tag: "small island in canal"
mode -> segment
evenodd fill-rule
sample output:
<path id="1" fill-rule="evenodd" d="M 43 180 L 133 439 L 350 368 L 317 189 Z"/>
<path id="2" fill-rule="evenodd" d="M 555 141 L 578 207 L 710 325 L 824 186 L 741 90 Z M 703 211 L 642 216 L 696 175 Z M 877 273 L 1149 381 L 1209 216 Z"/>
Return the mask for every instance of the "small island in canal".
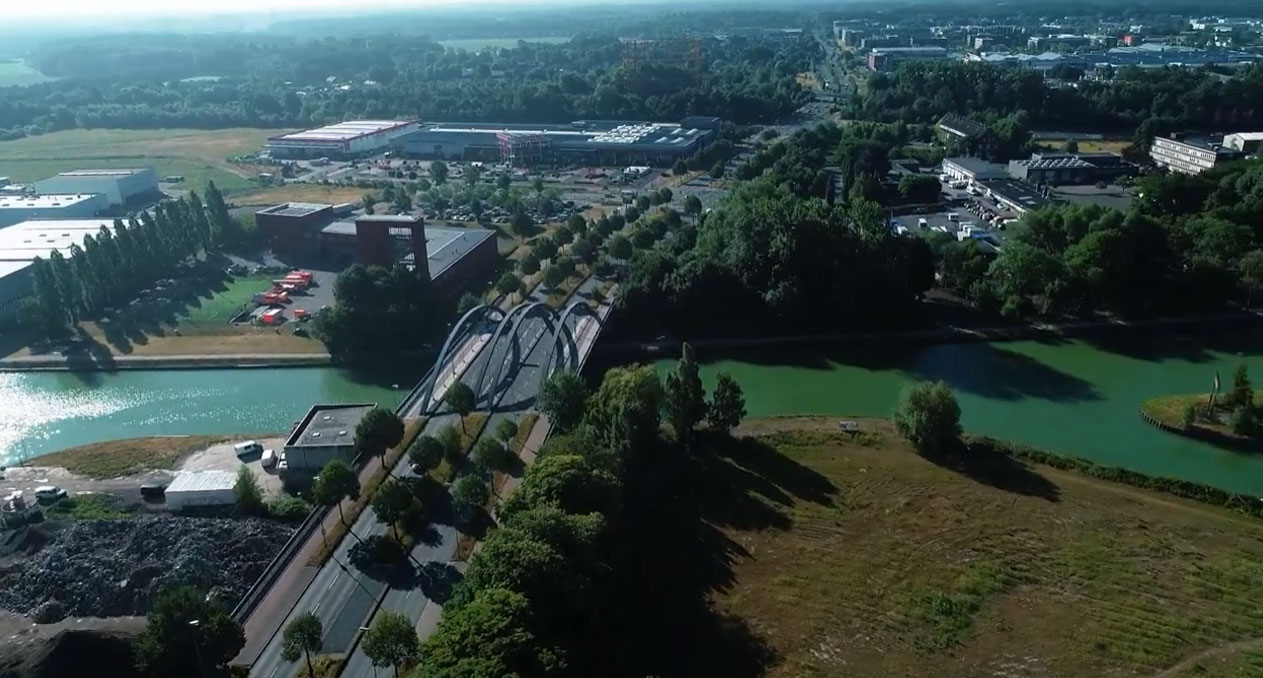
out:
<path id="1" fill-rule="evenodd" d="M 1147 399 L 1141 405 L 1142 416 L 1150 423 L 1166 431 L 1200 439 L 1213 444 L 1236 449 L 1263 450 L 1263 426 L 1260 422 L 1260 409 L 1263 405 L 1263 395 L 1256 394 L 1250 381 L 1246 365 L 1242 364 L 1234 372 L 1231 389 L 1220 392 L 1218 375 L 1215 376 L 1215 392 L 1164 396 Z"/>

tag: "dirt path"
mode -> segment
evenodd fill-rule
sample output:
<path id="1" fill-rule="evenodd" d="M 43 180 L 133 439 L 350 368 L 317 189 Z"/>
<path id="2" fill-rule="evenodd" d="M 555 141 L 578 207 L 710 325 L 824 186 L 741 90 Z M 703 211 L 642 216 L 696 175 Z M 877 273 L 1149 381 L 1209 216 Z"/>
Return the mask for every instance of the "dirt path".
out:
<path id="1" fill-rule="evenodd" d="M 1175 665 L 1156 674 L 1151 678 L 1175 678 L 1185 671 L 1206 660 L 1225 657 L 1232 654 L 1241 653 L 1257 649 L 1263 649 L 1263 638 L 1249 638 L 1206 650 L 1185 659 Z"/>

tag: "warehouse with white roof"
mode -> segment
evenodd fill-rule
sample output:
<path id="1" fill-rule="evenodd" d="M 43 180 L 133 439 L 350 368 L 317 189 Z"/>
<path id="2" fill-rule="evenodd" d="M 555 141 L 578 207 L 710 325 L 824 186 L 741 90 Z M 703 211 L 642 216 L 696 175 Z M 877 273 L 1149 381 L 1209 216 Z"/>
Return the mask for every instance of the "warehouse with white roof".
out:
<path id="1" fill-rule="evenodd" d="M 0 229 L 25 221 L 39 219 L 74 219 L 94 217 L 107 210 L 109 205 L 106 195 L 101 193 L 89 194 L 45 195 L 12 195 L 0 194 Z"/>
<path id="2" fill-rule="evenodd" d="M 82 246 L 86 236 L 98 234 L 101 228 L 113 229 L 112 219 L 94 219 L 90 220 L 39 220 L 22 222 L 5 228 L 0 228 L 0 320 L 7 320 L 12 318 L 22 300 L 33 295 L 33 277 L 30 270 L 31 264 L 36 257 L 47 259 L 55 249 L 68 258 L 72 244 Z"/>
<path id="3" fill-rule="evenodd" d="M 393 139 L 418 130 L 419 122 L 406 120 L 366 120 L 362 121 L 348 121 L 314 129 L 280 135 L 269 138 L 266 145 L 267 150 L 273 158 L 297 159 L 323 157 L 341 159 L 363 156 L 387 150 Z"/>
<path id="4" fill-rule="evenodd" d="M 151 168 L 136 168 L 132 169 L 82 169 L 63 172 L 35 183 L 35 193 L 49 195 L 59 194 L 104 194 L 110 206 L 134 205 L 141 201 L 160 198 L 157 173 Z"/>

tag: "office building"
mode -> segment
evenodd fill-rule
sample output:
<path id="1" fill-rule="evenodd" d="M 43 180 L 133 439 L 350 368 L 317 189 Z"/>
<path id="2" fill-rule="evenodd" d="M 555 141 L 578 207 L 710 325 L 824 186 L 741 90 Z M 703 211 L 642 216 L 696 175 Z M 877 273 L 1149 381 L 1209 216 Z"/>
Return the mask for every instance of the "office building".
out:
<path id="1" fill-rule="evenodd" d="M 948 56 L 948 49 L 941 47 L 884 47 L 872 49 L 868 54 L 867 63 L 870 70 L 880 72 L 893 70 L 901 63 L 912 61 L 946 60 Z"/>
<path id="2" fill-rule="evenodd" d="M 1235 150 L 1207 140 L 1187 138 L 1183 139 L 1155 137 L 1150 148 L 1150 156 L 1154 163 L 1169 170 L 1195 175 L 1215 167 L 1218 163 L 1239 157 L 1241 153 Z"/>
<path id="3" fill-rule="evenodd" d="M 88 194 L 56 195 L 0 195 L 0 228 L 31 220 L 74 219 L 95 217 L 109 208 L 108 198 L 102 193 Z"/>
<path id="4" fill-rule="evenodd" d="M 339 159 L 355 158 L 388 150 L 392 141 L 421 127 L 417 121 L 381 120 L 365 120 L 361 121 L 349 121 L 314 129 L 274 136 L 267 140 L 266 149 L 272 157 L 293 159 L 325 157 Z"/>
<path id="5" fill-rule="evenodd" d="M 156 171 L 151 168 L 131 169 L 82 169 L 59 173 L 55 176 L 35 183 L 36 194 L 55 195 L 84 194 L 104 194 L 110 207 L 135 206 L 161 198 Z"/>

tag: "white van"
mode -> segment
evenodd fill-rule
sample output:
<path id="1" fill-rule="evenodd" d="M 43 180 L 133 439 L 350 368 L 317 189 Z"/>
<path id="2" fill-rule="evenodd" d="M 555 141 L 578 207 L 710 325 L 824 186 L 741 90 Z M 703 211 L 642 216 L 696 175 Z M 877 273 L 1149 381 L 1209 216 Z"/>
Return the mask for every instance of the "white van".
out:
<path id="1" fill-rule="evenodd" d="M 918 227 L 923 229 L 927 227 L 929 221 L 923 217 L 918 219 Z"/>
<path id="2" fill-rule="evenodd" d="M 238 458 L 243 458 L 255 454 L 261 454 L 263 451 L 262 445 L 256 441 L 251 440 L 234 445 L 234 452 Z"/>
<path id="3" fill-rule="evenodd" d="M 952 212 L 947 214 L 947 219 L 952 222 L 958 222 L 960 218 L 959 213 Z"/>
<path id="4" fill-rule="evenodd" d="M 272 448 L 264 450 L 260 459 L 261 466 L 264 468 L 270 468 L 276 464 L 277 460 L 277 456 Z"/>

